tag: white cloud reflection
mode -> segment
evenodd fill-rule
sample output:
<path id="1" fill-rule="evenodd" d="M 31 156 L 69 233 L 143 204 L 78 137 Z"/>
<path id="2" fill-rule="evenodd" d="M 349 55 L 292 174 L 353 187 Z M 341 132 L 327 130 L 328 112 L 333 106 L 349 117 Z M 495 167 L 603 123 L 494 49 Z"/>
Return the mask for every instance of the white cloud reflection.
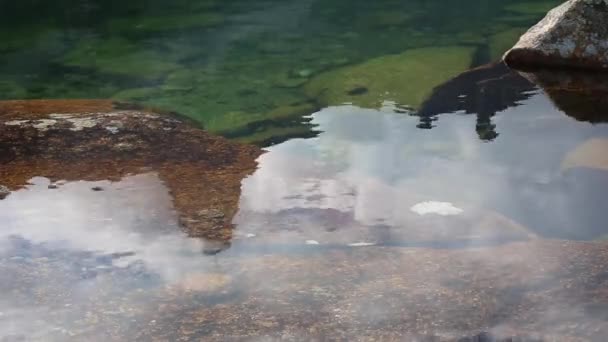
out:
<path id="1" fill-rule="evenodd" d="M 509 109 L 495 118 L 499 133 L 503 130 L 507 132 L 492 143 L 481 142 L 475 133 L 475 117 L 458 114 L 441 116 L 435 128 L 430 131 L 417 129 L 415 123 L 417 118 L 392 112 L 389 107 L 381 110 L 364 109 L 348 105 L 328 108 L 312 115 L 312 121 L 322 133 L 315 139 L 295 139 L 273 147 L 259 159 L 260 168 L 253 175 L 244 180 L 239 215 L 236 220 L 244 229 L 255 225 L 253 213 L 267 216 L 298 209 L 336 210 L 353 216 L 357 224 L 366 225 L 382 224 L 404 230 L 420 222 L 412 216 L 409 209 L 418 203 L 426 201 L 448 202 L 470 214 L 472 220 L 489 211 L 502 213 L 518 221 L 533 224 L 536 229 L 544 229 L 537 214 L 526 212 L 532 208 L 547 209 L 548 205 L 565 216 L 571 216 L 578 210 L 576 200 L 568 200 L 570 193 L 563 185 L 564 175 L 560 173 L 559 165 L 565 153 L 591 135 L 602 131 L 571 119 L 555 109 L 545 96 L 538 95 L 527 101 L 526 106 Z M 555 219 L 547 222 L 547 227 L 560 221 Z M 538 205 L 549 200 L 545 206 Z"/>
<path id="2" fill-rule="evenodd" d="M 284 328 L 307 339 L 313 333 L 302 322 L 324 329 L 343 329 L 344 336 L 354 337 L 360 329 L 374 337 L 385 333 L 400 337 L 406 326 L 413 332 L 462 337 L 482 329 L 545 329 L 542 333 L 582 322 L 596 329 L 604 324 L 584 311 L 589 303 L 588 291 L 576 296 L 560 287 L 565 282 L 577 289 L 594 281 L 600 266 L 587 273 L 583 262 L 588 256 L 582 245 L 549 241 L 542 241 L 478 248 L 385 248 L 392 241 L 415 241 L 464 240 L 464 244 L 478 240 L 531 238 L 530 230 L 514 221 L 527 221 L 526 210 L 551 209 L 550 217 L 541 212 L 537 222 L 551 228 L 554 221 L 571 220 L 583 204 L 574 196 L 567 177 L 558 168 L 565 152 L 603 129 L 572 121 L 553 108 L 542 95 L 529 100 L 526 110 L 510 109 L 497 117 L 498 131 L 509 132 L 490 144 L 479 141 L 474 131 L 474 116 L 443 115 L 433 131 L 415 129 L 416 117 L 347 106 L 328 108 L 312 116 L 323 133 L 315 139 L 295 139 L 273 147 L 259 159 L 260 168 L 243 182 L 240 210 L 235 221 L 243 241 L 233 245 L 234 252 L 211 257 L 202 256 L 203 241 L 188 238 L 179 230 L 169 191 L 155 173 L 126 177 L 118 182 L 72 182 L 50 190 L 46 179 L 38 178 L 29 186 L 0 201 L 0 265 L 8 270 L 3 279 L 29 280 L 30 276 L 10 267 L 19 262 L 4 258 L 14 235 L 43 249 L 74 252 L 74 260 L 61 260 L 48 268 L 53 272 L 32 275 L 24 290 L 49 290 L 38 305 L 25 305 L 19 294 L 21 284 L 5 282 L 0 299 L 0 339 L 22 335 L 31 340 L 61 340 L 74 330 L 77 338 L 98 340 L 118 322 L 125 325 L 124 336 L 134 331 L 153 334 L 173 330 L 176 337 L 185 332 L 237 333 L 245 325 L 250 336 L 265 336 L 265 332 L 281 333 L 272 320 L 280 315 Z M 79 252 L 92 252 L 96 255 L 131 252 L 135 254 L 110 261 L 115 269 L 127 268 L 140 261 L 159 281 L 141 292 L 122 283 L 140 276 L 116 273 L 116 278 L 99 277 L 65 282 L 60 272 L 75 262 L 79 267 L 68 272 L 80 273 Z M 409 209 L 424 201 L 448 202 L 463 211 L 461 216 L 419 215 Z M 167 290 L 166 285 L 185 284 L 201 291 L 196 296 Z M 95 324 L 72 322 L 92 311 L 105 321 Z M 246 245 L 278 245 L 288 242 L 285 249 L 241 249 Z M 562 266 L 581 263 L 581 268 L 568 273 Z M 160 331 L 149 328 L 149 320 L 163 325 Z M 470 324 L 469 328 L 454 327 L 453 321 Z M 526 306 L 522 317 L 517 315 L 523 302 Z M 168 305 L 161 311 L 159 302 L 180 305 Z M 297 253 L 303 249 L 312 253 L 303 256 Z M 208 304 L 208 297 L 222 304 Z M 214 317 L 210 323 L 198 317 Z M 104 191 L 91 191 L 97 185 Z"/>

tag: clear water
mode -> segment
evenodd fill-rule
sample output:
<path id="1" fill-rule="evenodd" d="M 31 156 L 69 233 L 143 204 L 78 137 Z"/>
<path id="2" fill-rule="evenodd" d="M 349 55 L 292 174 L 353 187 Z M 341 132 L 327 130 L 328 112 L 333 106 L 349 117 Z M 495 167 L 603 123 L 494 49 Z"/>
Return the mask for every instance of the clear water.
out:
<path id="1" fill-rule="evenodd" d="M 466 47 L 468 55 L 453 62 L 455 72 L 495 60 L 512 45 L 519 35 L 559 1 L 508 1 L 504 0 L 447 2 L 441 1 L 211 1 L 131 1 L 127 4 L 114 1 L 62 1 L 50 4 L 43 1 L 3 2 L 0 6 L 0 77 L 0 98 L 111 98 L 140 102 L 193 117 L 211 130 L 240 140 L 264 144 L 274 143 L 292 137 L 306 137 L 314 134 L 314 128 L 301 120 L 302 114 L 310 114 L 325 106 L 316 94 L 305 91 L 305 82 L 324 72 L 343 66 L 355 65 L 374 58 L 423 47 Z M 421 92 L 430 92 L 432 85 L 421 84 Z M 449 75 L 438 75 L 439 80 L 447 81 Z M 435 56 L 452 52 L 429 52 Z"/>
<path id="2" fill-rule="evenodd" d="M 608 141 L 601 107 L 585 106 L 584 98 L 569 106 L 495 62 L 523 29 L 538 20 L 557 1 L 230 1 L 108 1 L 19 2 L 1 3 L 0 98 L 116 98 L 171 110 L 195 118 L 211 130 L 234 139 L 267 146 L 256 171 L 243 180 L 232 242 L 220 250 L 212 250 L 214 243 L 182 234 L 169 187 L 153 172 L 147 171 L 115 181 L 75 181 L 50 190 L 46 177 L 32 178 L 31 184 L 0 201 L 0 340 L 56 341 L 71 340 L 248 340 L 399 340 L 456 340 L 488 331 L 497 336 L 522 336 L 533 339 L 603 341 L 608 334 L 605 292 L 608 248 L 604 243 L 608 213 L 604 191 L 608 177 L 604 153 Z"/>

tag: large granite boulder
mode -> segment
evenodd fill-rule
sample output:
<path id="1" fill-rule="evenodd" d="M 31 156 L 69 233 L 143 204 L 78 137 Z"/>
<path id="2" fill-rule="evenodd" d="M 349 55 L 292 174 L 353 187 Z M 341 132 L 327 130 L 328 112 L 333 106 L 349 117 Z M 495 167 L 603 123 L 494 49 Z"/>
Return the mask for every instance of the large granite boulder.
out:
<path id="1" fill-rule="evenodd" d="M 608 17 L 608 0 L 570 0 L 549 12 L 546 17 L 522 36 L 517 44 L 505 54 L 504 59 L 509 66 L 517 68 L 552 67 L 565 67 L 608 70 Z"/>

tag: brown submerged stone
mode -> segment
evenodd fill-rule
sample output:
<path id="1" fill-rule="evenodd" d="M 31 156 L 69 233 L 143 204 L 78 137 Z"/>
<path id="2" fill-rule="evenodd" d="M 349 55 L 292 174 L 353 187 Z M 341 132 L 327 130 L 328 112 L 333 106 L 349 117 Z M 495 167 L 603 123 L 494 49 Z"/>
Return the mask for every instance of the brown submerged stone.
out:
<path id="1" fill-rule="evenodd" d="M 570 70 L 561 71 L 546 69 L 528 70 L 518 72 L 524 77 L 541 88 L 552 101 L 558 109 L 562 110 L 565 114 L 579 121 L 595 124 L 608 122 L 608 72 L 594 72 Z"/>
<path id="2" fill-rule="evenodd" d="M 608 243 L 574 242 L 551 240 L 536 240 L 499 246 L 468 249 L 387 248 L 356 249 L 349 251 L 330 251 L 304 257 L 300 255 L 251 255 L 246 259 L 225 262 L 236 278 L 222 290 L 232 298 L 217 305 L 202 305 L 194 301 L 194 294 L 170 304 L 161 304 L 143 321 L 154 320 L 156 325 L 138 330 L 141 340 L 173 340 L 236 341 L 451 341 L 603 341 L 608 332 Z"/>
<path id="3" fill-rule="evenodd" d="M 175 116 L 159 114 L 149 110 L 106 100 L 38 100 L 34 101 L 0 101 L 0 184 L 12 191 L 25 187 L 33 177 L 46 177 L 53 183 L 57 181 L 96 181 L 103 180 L 118 181 L 125 176 L 154 171 L 169 188 L 181 224 L 190 236 L 229 242 L 232 234 L 231 220 L 237 210 L 241 180 L 255 169 L 257 156 L 262 152 L 256 147 L 234 143 L 219 137 L 213 136 Z"/>

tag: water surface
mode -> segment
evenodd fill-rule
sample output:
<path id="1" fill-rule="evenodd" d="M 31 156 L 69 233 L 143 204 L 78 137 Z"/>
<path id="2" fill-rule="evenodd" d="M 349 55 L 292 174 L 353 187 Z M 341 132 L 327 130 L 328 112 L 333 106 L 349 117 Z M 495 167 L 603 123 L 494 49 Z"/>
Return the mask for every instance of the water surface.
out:
<path id="1" fill-rule="evenodd" d="M 240 194 L 222 182 L 227 169 L 193 168 L 194 179 L 176 176 L 170 166 L 117 168 L 113 176 L 98 174 L 59 180 L 36 174 L 0 202 L 0 339 L 10 341 L 119 340 L 295 340 L 457 340 L 474 336 L 479 338 L 519 336 L 533 340 L 602 341 L 608 334 L 606 203 L 608 128 L 601 98 L 606 92 L 560 92 L 541 86 L 495 62 L 519 34 L 557 2 L 489 1 L 215 1 L 109 1 L 13 2 L 0 4 L 4 41 L 0 48 L 0 96 L 4 99 L 49 98 L 111 98 L 141 103 L 193 117 L 211 130 L 235 140 L 266 146 L 254 172 L 240 180 Z M 203 218 L 218 218 L 212 206 L 224 191 L 227 203 L 235 197 L 233 225 L 222 235 L 193 234 L 184 223 L 183 207 Z M 99 166 L 92 158 L 81 161 L 92 170 Z M 231 160 L 217 155 L 217 165 Z"/>
<path id="2" fill-rule="evenodd" d="M 434 82 L 419 82 L 413 90 L 407 83 L 394 91 L 403 93 L 420 92 L 425 95 L 437 84 L 472 66 L 498 60 L 522 32 L 559 1 L 461 1 L 457 3 L 440 1 L 314 1 L 186 1 L 131 1 L 127 4 L 114 1 L 62 1 L 51 4 L 41 1 L 30 1 L 23 3 L 3 3 L 0 8 L 0 34 L 3 42 L 0 46 L 0 98 L 113 98 L 139 102 L 184 114 L 200 121 L 209 129 L 241 140 L 267 144 L 296 136 L 305 137 L 314 134 L 314 129 L 300 119 L 303 114 L 310 114 L 326 105 L 317 92 L 306 90 L 306 83 L 325 72 L 366 62 L 371 59 L 429 47 L 445 49 L 418 53 L 402 65 L 421 59 L 436 60 L 452 72 L 446 74 L 419 65 L 402 71 L 419 79 L 430 77 Z M 401 103 L 409 107 L 415 103 Z"/>

